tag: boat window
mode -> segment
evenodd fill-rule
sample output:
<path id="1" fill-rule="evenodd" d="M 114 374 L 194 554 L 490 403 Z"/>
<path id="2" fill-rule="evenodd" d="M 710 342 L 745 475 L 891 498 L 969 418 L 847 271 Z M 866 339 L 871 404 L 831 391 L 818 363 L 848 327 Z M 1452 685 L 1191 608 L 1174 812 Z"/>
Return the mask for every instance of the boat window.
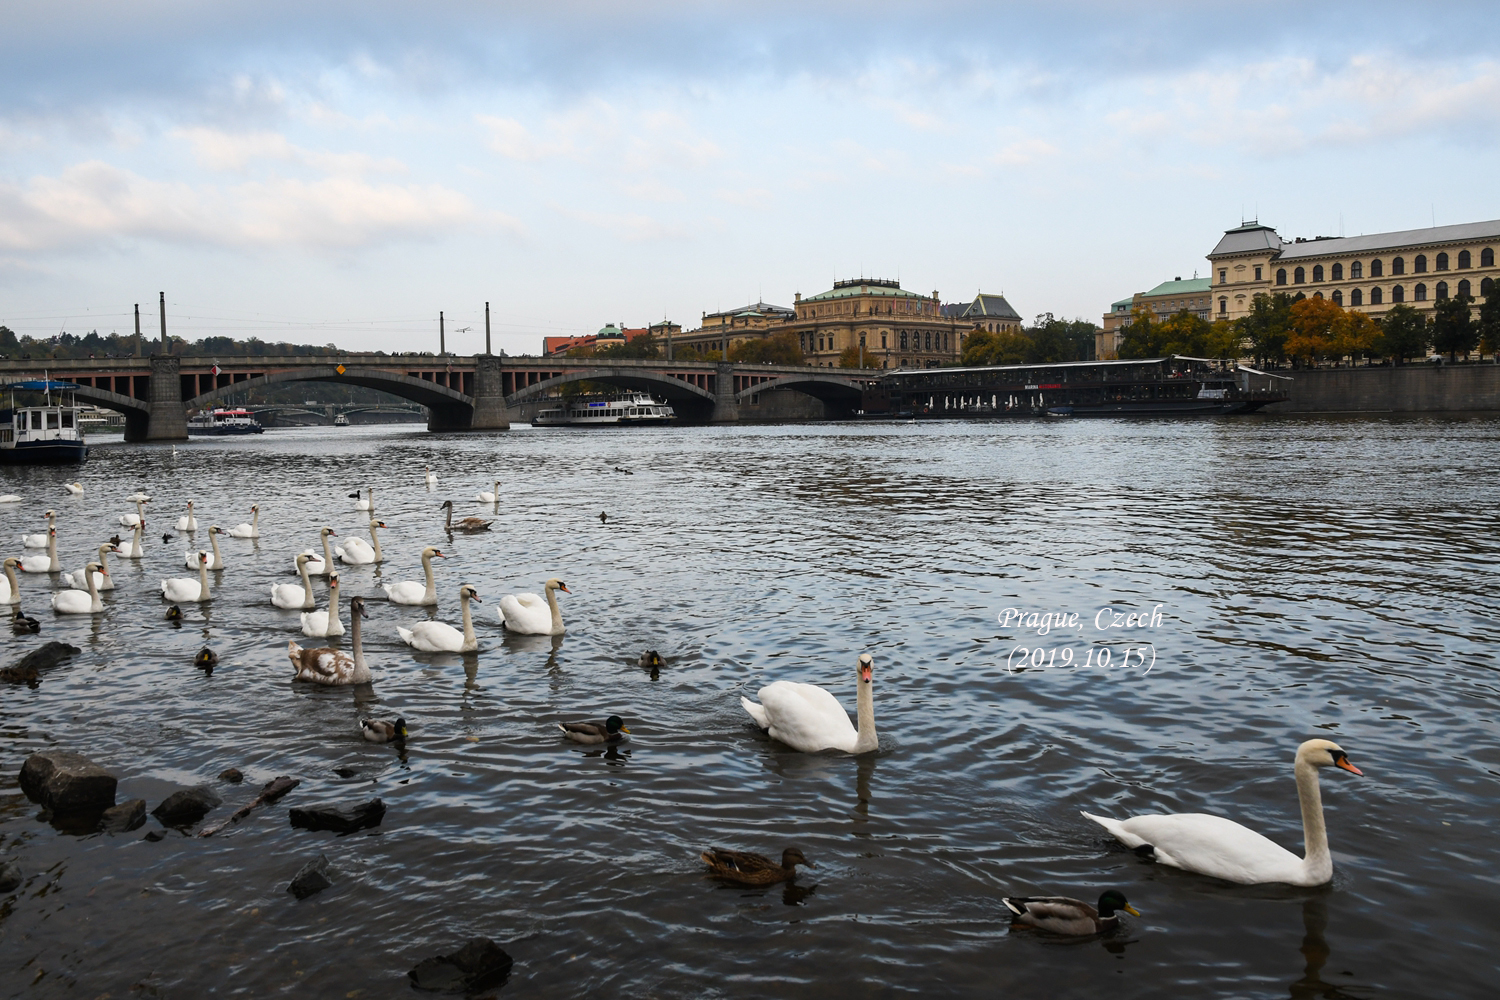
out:
<path id="1" fill-rule="evenodd" d="M 47 429 L 58 429 L 59 425 L 59 413 L 56 411 L 47 411 Z"/>
<path id="2" fill-rule="evenodd" d="M 31 429 L 38 430 L 42 429 L 42 416 L 40 411 L 31 411 Z"/>
<path id="3" fill-rule="evenodd" d="M 72 428 L 74 425 L 74 415 L 72 411 L 64 411 L 62 415 L 62 428 Z"/>

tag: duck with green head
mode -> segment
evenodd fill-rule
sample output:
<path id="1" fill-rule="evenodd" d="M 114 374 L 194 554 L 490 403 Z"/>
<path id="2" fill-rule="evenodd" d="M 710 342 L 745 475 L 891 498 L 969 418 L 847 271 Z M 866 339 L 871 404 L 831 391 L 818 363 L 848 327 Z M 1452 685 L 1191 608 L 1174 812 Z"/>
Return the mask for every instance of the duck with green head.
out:
<path id="1" fill-rule="evenodd" d="M 1097 908 L 1083 901 L 1066 897 L 1006 897 L 1001 900 L 1011 914 L 1013 926 L 1028 926 L 1060 935 L 1081 936 L 1097 934 L 1113 930 L 1119 926 L 1118 910 L 1136 916 L 1140 914 L 1119 890 L 1110 889 L 1101 894 Z"/>

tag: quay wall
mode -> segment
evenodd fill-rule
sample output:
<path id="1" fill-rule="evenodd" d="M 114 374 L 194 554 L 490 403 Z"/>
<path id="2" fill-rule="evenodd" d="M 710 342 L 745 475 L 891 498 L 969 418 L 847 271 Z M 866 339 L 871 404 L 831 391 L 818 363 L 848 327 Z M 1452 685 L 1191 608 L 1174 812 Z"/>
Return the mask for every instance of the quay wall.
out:
<path id="1" fill-rule="evenodd" d="M 1430 364 L 1409 366 L 1299 370 L 1288 372 L 1294 381 L 1277 384 L 1289 388 L 1290 400 L 1265 407 L 1264 412 L 1274 414 L 1350 413 L 1427 413 L 1500 411 L 1500 365 L 1490 364 L 1441 365 Z"/>

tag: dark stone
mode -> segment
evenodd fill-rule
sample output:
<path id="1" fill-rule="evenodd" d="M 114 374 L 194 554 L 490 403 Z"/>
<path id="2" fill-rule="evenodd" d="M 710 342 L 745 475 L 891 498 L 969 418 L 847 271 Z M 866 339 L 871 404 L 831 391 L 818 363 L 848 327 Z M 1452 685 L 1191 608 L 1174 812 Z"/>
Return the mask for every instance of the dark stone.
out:
<path id="1" fill-rule="evenodd" d="M 0 866 L 0 893 L 9 893 L 20 887 L 24 879 L 23 873 L 17 863 L 11 862 Z"/>
<path id="2" fill-rule="evenodd" d="M 144 799 L 133 799 L 104 810 L 98 826 L 99 832 L 112 833 L 122 833 L 132 831 L 142 826 L 146 821 L 146 803 Z"/>
<path id="3" fill-rule="evenodd" d="M 213 808 L 222 803 L 222 798 L 206 786 L 188 789 L 181 789 L 173 793 L 153 810 L 152 814 L 166 827 L 186 827 L 197 823 Z"/>
<path id="4" fill-rule="evenodd" d="M 244 775 L 239 769 L 231 767 L 220 773 L 219 778 L 224 781 L 234 783 L 241 783 L 244 779 Z"/>
<path id="5" fill-rule="evenodd" d="M 18 684 L 24 683 L 33 688 L 39 686 L 39 673 L 34 667 L 25 667 L 13 666 L 0 669 L 0 681 Z"/>
<path id="6" fill-rule="evenodd" d="M 332 886 L 332 882 L 327 876 L 329 864 L 327 857 L 321 854 L 316 860 L 307 863 L 298 871 L 288 886 L 288 890 L 299 900 L 306 898 Z"/>
<path id="7" fill-rule="evenodd" d="M 498 945 L 488 938 L 474 938 L 451 955 L 425 959 L 408 972 L 413 987 L 420 990 L 454 992 L 472 991 L 499 986 L 506 981 L 513 965 L 513 959 Z"/>
<path id="8" fill-rule="evenodd" d="M 41 672 L 55 667 L 70 657 L 81 652 L 80 648 L 64 642 L 49 641 L 26 655 L 16 662 L 11 669 L 25 672 L 30 671 Z"/>
<path id="9" fill-rule="evenodd" d="M 68 751 L 55 750 L 36 753 L 27 759 L 20 773 L 19 784 L 25 794 L 55 814 L 101 811 L 114 805 L 117 778 L 82 755 Z"/>
<path id="10" fill-rule="evenodd" d="M 161 830 L 151 830 L 142 839 L 146 841 L 154 842 L 158 842 L 166 838 L 166 833 Z"/>
<path id="11" fill-rule="evenodd" d="M 340 766 L 333 769 L 337 776 L 347 779 L 357 777 L 360 773 L 358 769 L 350 766 Z"/>
<path id="12" fill-rule="evenodd" d="M 380 825 L 386 809 L 381 799 L 376 798 L 364 803 L 340 805 L 316 805 L 303 808 L 293 808 L 288 811 L 291 827 L 312 830 L 329 830 L 341 833 L 350 833 L 361 829 Z"/>

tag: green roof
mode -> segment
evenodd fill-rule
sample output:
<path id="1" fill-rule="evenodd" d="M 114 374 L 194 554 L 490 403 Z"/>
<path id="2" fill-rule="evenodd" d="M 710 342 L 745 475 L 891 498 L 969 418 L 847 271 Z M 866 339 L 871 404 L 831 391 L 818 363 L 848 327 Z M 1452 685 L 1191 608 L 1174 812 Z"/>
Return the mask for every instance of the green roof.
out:
<path id="1" fill-rule="evenodd" d="M 1144 297 L 1203 294 L 1211 291 L 1211 277 L 1204 277 L 1185 280 L 1179 279 L 1163 282 L 1150 290 L 1142 293 Z"/>
<path id="2" fill-rule="evenodd" d="M 847 297 L 866 296 L 883 296 L 922 299 L 927 297 L 920 294 L 902 289 L 893 281 L 878 279 L 855 279 L 836 282 L 833 288 L 803 300 L 805 302 L 828 301 Z"/>

